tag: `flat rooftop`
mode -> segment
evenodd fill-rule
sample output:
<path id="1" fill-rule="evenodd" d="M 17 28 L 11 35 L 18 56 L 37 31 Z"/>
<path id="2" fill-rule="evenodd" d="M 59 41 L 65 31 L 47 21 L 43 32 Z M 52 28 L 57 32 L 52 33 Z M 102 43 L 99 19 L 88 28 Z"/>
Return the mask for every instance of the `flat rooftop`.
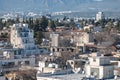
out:
<path id="1" fill-rule="evenodd" d="M 72 73 L 71 74 L 67 73 L 69 74 L 56 74 L 58 75 L 54 74 L 38 74 L 37 77 L 51 78 L 55 79 L 66 80 L 81 80 L 84 76 L 85 78 L 85 75 L 77 73 L 76 74 Z"/>
<path id="2" fill-rule="evenodd" d="M 37 77 L 48 78 L 52 79 L 51 78 L 55 79 L 66 80 L 82 80 L 85 76 L 85 74 L 75 73 L 61 74 L 56 74 L 58 75 L 54 74 L 49 74 L 51 73 L 47 74 L 38 74 Z M 104 79 L 107 80 L 116 80 L 113 78 L 111 79 Z M 117 80 L 120 80 L 120 77 L 117 77 Z M 96 79 L 92 79 L 92 77 L 90 80 L 95 80 Z M 84 80 L 89 80 L 87 77 L 87 79 Z M 39 79 L 38 78 L 38 80 L 39 80 Z"/>

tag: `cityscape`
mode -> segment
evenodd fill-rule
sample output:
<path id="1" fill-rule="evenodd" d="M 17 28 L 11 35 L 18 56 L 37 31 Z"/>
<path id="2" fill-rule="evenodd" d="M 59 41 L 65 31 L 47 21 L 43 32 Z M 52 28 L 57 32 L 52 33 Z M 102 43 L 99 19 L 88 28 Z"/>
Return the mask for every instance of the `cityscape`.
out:
<path id="1" fill-rule="evenodd" d="M 63 0 L 0 0 L 0 80 L 120 80 L 120 11 L 119 6 L 120 0 Z"/>

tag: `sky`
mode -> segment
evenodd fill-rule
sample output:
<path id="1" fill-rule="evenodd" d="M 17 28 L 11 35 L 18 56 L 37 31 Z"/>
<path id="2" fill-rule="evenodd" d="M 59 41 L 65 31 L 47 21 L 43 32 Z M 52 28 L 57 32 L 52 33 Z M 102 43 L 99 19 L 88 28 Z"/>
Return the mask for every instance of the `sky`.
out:
<path id="1" fill-rule="evenodd" d="M 55 12 L 59 11 L 57 12 L 62 11 L 79 11 L 83 12 L 88 11 L 111 11 L 115 12 L 115 11 L 119 12 L 120 11 L 119 6 L 120 8 L 119 2 L 120 4 L 120 0 L 0 0 L 0 12 L 27 12 L 31 11 L 36 12 Z"/>

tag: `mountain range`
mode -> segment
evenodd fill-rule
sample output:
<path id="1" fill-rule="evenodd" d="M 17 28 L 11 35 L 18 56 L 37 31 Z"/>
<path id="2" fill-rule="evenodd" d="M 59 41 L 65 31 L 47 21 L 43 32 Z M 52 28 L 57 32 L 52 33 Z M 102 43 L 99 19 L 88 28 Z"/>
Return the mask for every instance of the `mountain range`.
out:
<path id="1" fill-rule="evenodd" d="M 120 8 L 119 2 L 120 4 L 120 0 L 0 0 L 0 12 L 27 12 L 31 11 L 36 12 L 52 12 L 67 11 L 80 11 L 82 12 L 89 11 L 87 12 L 92 11 L 118 11 L 116 12 L 120 11 L 119 6 Z"/>

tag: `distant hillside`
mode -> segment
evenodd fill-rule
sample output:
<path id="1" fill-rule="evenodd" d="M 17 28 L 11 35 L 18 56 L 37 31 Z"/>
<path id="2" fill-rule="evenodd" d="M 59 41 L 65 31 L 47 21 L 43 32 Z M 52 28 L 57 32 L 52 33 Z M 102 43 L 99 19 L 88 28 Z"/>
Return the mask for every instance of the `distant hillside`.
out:
<path id="1" fill-rule="evenodd" d="M 101 11 L 99 10 L 106 11 L 120 11 L 119 6 L 120 8 L 119 2 L 120 4 L 120 0 L 0 0 L 0 12 L 12 12 L 10 11 L 14 12 L 18 11 L 22 12 L 22 11 L 26 12 L 30 11 L 39 12 L 43 11 L 41 12 L 47 12 L 62 11 L 70 11 L 68 10 L 75 11 Z"/>

